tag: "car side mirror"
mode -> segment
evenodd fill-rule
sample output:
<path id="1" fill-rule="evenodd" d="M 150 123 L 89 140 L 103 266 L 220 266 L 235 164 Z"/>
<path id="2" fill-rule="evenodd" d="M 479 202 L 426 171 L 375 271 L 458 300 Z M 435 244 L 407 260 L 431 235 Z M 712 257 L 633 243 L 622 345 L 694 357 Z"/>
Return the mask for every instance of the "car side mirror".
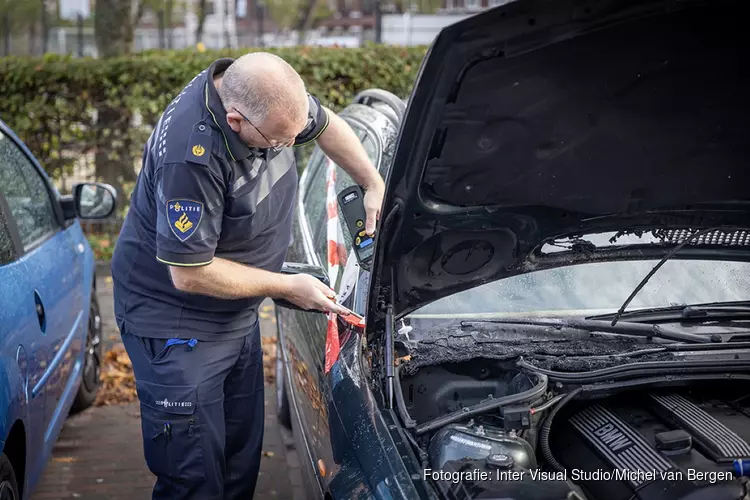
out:
<path id="1" fill-rule="evenodd" d="M 82 219 L 103 219 L 108 217 L 114 212 L 116 205 L 116 190 L 111 186 L 107 184 L 97 183 L 83 183 L 75 186 L 73 196 L 73 200 L 77 216 Z"/>
<path id="2" fill-rule="evenodd" d="M 319 280 L 327 286 L 330 286 L 330 281 L 325 269 L 319 266 L 300 263 L 295 263 L 285 262 L 282 267 L 281 274 L 291 275 L 302 274 L 307 274 Z M 279 307 L 304 311 L 309 312 L 322 312 L 324 311 L 309 310 L 305 310 L 290 302 L 284 299 L 274 299 L 274 304 Z"/>
<path id="3" fill-rule="evenodd" d="M 75 218 L 88 219 L 103 219 L 109 217 L 114 211 L 116 207 L 116 190 L 109 184 L 87 182 L 75 186 L 71 195 L 65 195 L 60 197 L 60 203 L 65 221 L 70 224 Z"/>

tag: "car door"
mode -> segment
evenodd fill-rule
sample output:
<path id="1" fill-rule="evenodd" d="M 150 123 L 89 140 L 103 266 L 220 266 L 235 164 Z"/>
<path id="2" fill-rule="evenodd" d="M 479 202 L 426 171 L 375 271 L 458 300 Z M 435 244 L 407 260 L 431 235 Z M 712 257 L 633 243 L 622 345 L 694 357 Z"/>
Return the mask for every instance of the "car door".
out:
<path id="1" fill-rule="evenodd" d="M 27 353 L 29 370 L 28 394 L 36 412 L 43 408 L 34 428 L 35 451 L 42 447 L 47 451 L 56 439 L 57 429 L 68 412 L 61 407 L 61 402 L 70 400 L 70 392 L 76 389 L 71 378 L 72 369 L 79 357 L 85 335 L 84 309 L 81 254 L 85 251 L 83 245 L 75 240 L 69 230 L 64 230 L 59 203 L 48 179 L 31 155 L 11 135 L 0 132 L 0 191 L 4 196 L 9 224 L 16 235 L 20 247 L 18 260 L 4 267 L 0 276 L 3 290 L 13 289 L 12 296 L 4 299 L 12 301 L 2 308 L 4 314 L 11 316 L 18 333 L 18 342 Z"/>
<path id="2" fill-rule="evenodd" d="M 290 381 L 292 398 L 301 418 L 301 430 L 305 439 L 304 448 L 299 451 L 307 450 L 309 466 L 317 472 L 320 463 L 335 467 L 334 455 L 332 450 L 328 402 L 331 394 L 329 382 L 324 372 L 327 328 L 327 317 L 322 314 L 285 309 L 279 313 L 280 326 L 285 333 L 282 337 L 291 371 Z M 287 260 L 322 266 L 328 270 L 328 220 L 326 206 L 326 188 L 329 160 L 322 151 L 316 147 L 307 168 L 301 179 L 301 203 L 296 217 L 298 224 L 295 234 L 303 240 L 302 245 L 296 245 L 296 250 L 289 254 Z M 383 167 L 383 136 L 368 122 L 389 123 L 383 115 L 365 105 L 351 105 L 339 115 L 347 121 L 359 138 L 374 165 Z M 353 183 L 351 177 L 342 169 L 336 166 L 336 192 Z M 343 237 L 344 246 L 347 254 L 351 249 L 351 237 L 343 231 L 343 218 L 339 215 L 339 238 Z M 342 275 L 340 271 L 331 285 L 336 291 Z M 389 129 L 395 137 L 395 126 L 391 124 Z"/>

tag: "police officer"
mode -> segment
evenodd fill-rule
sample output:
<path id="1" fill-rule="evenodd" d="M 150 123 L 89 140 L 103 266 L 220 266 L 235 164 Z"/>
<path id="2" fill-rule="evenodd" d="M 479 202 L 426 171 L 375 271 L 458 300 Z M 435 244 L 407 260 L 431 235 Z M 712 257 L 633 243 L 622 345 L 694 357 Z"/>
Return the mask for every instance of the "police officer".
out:
<path id="1" fill-rule="evenodd" d="M 250 53 L 236 60 L 220 59 L 196 76 L 165 109 L 144 149 L 143 163 L 112 261 L 116 319 L 134 369 L 140 403 L 144 452 L 147 465 L 157 477 L 153 499 L 252 499 L 260 463 L 264 418 L 263 370 L 257 310 L 264 297 L 283 298 L 303 308 L 343 313 L 347 311 L 333 301 L 334 291 L 308 275 L 279 275 L 290 242 L 298 175 L 292 148 L 316 140 L 325 153 L 365 188 L 366 229 L 372 236 L 384 193 L 384 184 L 352 129 L 307 92 L 301 78 L 284 60 L 267 53 Z"/>

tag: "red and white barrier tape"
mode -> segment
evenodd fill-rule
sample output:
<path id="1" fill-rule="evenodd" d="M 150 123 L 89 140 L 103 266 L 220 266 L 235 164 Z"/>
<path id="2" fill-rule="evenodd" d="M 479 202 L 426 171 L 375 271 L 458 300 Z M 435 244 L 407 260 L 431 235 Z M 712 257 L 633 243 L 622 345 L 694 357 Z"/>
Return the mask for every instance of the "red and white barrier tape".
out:
<path id="1" fill-rule="evenodd" d="M 335 287 L 342 266 L 346 266 L 347 260 L 346 246 L 343 241 L 343 235 L 341 226 L 339 222 L 336 189 L 336 164 L 328 158 L 326 176 L 327 246 L 328 275 L 331 283 Z M 325 373 L 327 374 L 339 356 L 340 350 L 340 341 L 339 337 L 337 315 L 329 312 L 328 317 L 325 357 Z M 339 316 L 344 322 L 358 328 L 364 328 L 364 318 L 352 313 Z"/>
<path id="2" fill-rule="evenodd" d="M 337 204 L 335 188 L 336 174 L 336 165 L 332 160 L 328 159 L 327 167 L 326 196 L 327 220 L 327 243 L 328 273 L 331 285 L 335 285 L 340 266 L 338 248 L 339 239 L 338 234 L 339 225 Z M 325 358 L 325 373 L 327 374 L 338 357 L 340 350 L 337 317 L 336 313 L 328 313 Z"/>

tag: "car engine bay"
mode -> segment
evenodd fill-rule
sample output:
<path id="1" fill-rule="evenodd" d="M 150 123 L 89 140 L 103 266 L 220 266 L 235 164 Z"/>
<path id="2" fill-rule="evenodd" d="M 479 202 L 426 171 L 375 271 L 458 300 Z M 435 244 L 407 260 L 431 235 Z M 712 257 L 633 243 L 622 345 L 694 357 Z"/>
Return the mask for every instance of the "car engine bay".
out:
<path id="1" fill-rule="evenodd" d="M 750 483 L 747 476 L 750 460 L 750 376 L 739 374 L 653 377 L 579 385 L 555 382 L 542 373 L 519 367 L 519 358 L 502 360 L 482 358 L 409 368 L 409 356 L 399 367 L 397 405 L 407 433 L 411 434 L 427 478 L 448 499 L 490 499 L 645 500 L 660 499 L 699 500 L 750 499 Z"/>

